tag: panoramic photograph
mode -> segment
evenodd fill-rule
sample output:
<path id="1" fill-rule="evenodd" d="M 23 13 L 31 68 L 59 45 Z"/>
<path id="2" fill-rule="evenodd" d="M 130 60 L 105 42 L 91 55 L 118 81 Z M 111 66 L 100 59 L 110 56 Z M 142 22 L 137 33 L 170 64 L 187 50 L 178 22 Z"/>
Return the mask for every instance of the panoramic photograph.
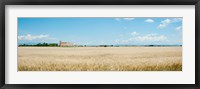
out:
<path id="1" fill-rule="evenodd" d="M 18 20 L 18 30 L 17 37 L 18 41 L 17 45 L 18 49 L 18 71 L 182 71 L 182 18 L 176 17 L 91 17 L 78 17 L 54 18 L 56 17 L 48 18 L 43 18 L 20 17 Z"/>

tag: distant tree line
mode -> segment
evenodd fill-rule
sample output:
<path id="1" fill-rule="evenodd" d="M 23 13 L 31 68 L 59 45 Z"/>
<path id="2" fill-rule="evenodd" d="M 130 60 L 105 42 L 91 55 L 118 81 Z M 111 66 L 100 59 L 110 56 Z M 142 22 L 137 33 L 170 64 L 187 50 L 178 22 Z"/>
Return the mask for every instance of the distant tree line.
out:
<path id="1" fill-rule="evenodd" d="M 183 46 L 181 45 L 80 45 L 77 47 L 141 47 L 139 46 L 144 47 L 167 47 L 170 46 L 168 47 L 179 46 Z"/>
<path id="2" fill-rule="evenodd" d="M 53 47 L 54 46 L 58 46 L 58 44 L 56 43 L 47 43 L 43 42 L 45 43 L 32 44 L 31 45 L 29 44 L 21 44 L 18 46 L 49 46 Z"/>
<path id="3" fill-rule="evenodd" d="M 173 46 L 183 46 L 181 45 L 74 45 L 74 47 L 134 47 L 141 46 L 141 47 L 143 46 L 146 47 L 144 46 L 149 47 L 160 47 Z M 18 46 L 44 46 L 47 47 L 45 46 L 55 47 L 60 46 L 56 43 L 47 43 L 43 42 L 45 43 L 31 44 L 21 44 Z"/>

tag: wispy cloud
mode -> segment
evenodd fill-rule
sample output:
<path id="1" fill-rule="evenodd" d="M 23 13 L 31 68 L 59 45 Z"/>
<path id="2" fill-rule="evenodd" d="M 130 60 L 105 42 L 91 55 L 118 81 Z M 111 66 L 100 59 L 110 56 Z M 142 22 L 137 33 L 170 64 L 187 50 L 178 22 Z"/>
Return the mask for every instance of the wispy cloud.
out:
<path id="1" fill-rule="evenodd" d="M 115 40 L 115 43 L 122 44 L 135 44 L 133 43 L 138 44 L 152 44 L 150 43 L 158 44 L 162 44 L 164 42 L 168 41 L 168 38 L 164 35 L 162 35 L 154 33 L 144 35 L 140 35 L 140 34 L 136 32 L 132 32 L 131 35 L 132 36 L 128 39 L 119 39 Z"/>
<path id="2" fill-rule="evenodd" d="M 170 24 L 171 22 L 171 20 L 170 19 L 166 19 L 162 21 L 161 22 L 158 27 L 160 29 L 164 28 Z"/>
<path id="3" fill-rule="evenodd" d="M 121 19 L 119 18 L 115 18 L 116 21 L 121 21 Z"/>
<path id="4" fill-rule="evenodd" d="M 116 21 L 123 21 L 121 20 L 130 21 L 136 19 L 134 18 L 115 18 Z"/>
<path id="5" fill-rule="evenodd" d="M 41 34 L 43 35 L 34 35 L 28 34 L 26 35 L 22 35 L 18 36 L 18 40 L 28 40 L 29 41 L 39 39 L 48 38 L 50 36 L 46 35 Z"/>
<path id="6" fill-rule="evenodd" d="M 172 23 L 181 22 L 182 20 L 182 18 L 175 18 L 171 19 L 166 19 L 162 21 L 161 22 L 157 28 L 160 29 L 167 27 L 168 25 Z"/>
<path id="7" fill-rule="evenodd" d="M 132 37 L 133 36 L 136 36 L 140 34 L 136 32 L 131 32 Z"/>
<path id="8" fill-rule="evenodd" d="M 136 19 L 134 18 L 124 18 L 122 19 L 130 21 Z"/>
<path id="9" fill-rule="evenodd" d="M 152 19 L 146 19 L 145 22 L 152 23 L 155 21 Z"/>
<path id="10" fill-rule="evenodd" d="M 182 26 L 179 26 L 174 29 L 177 31 L 181 31 L 182 30 Z"/>
<path id="11" fill-rule="evenodd" d="M 182 18 L 174 18 L 173 17 L 172 22 L 181 22 L 182 20 Z"/>
<path id="12" fill-rule="evenodd" d="M 163 35 L 153 34 L 146 34 L 148 35 L 134 37 L 133 37 L 129 39 L 133 41 L 146 42 L 144 41 L 149 42 L 156 42 L 163 41 L 167 40 L 167 37 Z"/>
<path id="13" fill-rule="evenodd" d="M 26 37 L 22 35 L 20 36 L 18 36 L 18 40 L 22 40 Z"/>

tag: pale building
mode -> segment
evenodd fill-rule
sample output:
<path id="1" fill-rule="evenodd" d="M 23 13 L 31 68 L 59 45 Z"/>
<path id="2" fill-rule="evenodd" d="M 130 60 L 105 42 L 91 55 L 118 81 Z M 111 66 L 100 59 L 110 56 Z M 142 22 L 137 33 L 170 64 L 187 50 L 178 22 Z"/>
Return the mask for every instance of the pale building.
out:
<path id="1" fill-rule="evenodd" d="M 64 42 L 60 41 L 59 46 L 62 47 L 69 47 L 74 46 L 74 43 L 66 42 Z"/>

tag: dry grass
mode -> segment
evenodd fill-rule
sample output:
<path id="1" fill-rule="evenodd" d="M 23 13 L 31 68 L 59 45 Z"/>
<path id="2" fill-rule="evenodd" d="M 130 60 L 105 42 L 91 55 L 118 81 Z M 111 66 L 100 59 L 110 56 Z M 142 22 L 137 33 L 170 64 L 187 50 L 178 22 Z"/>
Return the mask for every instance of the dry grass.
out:
<path id="1" fill-rule="evenodd" d="M 71 48 L 63 47 L 18 47 L 18 70 L 21 71 L 181 71 L 182 69 L 182 47 L 69 47 Z"/>

